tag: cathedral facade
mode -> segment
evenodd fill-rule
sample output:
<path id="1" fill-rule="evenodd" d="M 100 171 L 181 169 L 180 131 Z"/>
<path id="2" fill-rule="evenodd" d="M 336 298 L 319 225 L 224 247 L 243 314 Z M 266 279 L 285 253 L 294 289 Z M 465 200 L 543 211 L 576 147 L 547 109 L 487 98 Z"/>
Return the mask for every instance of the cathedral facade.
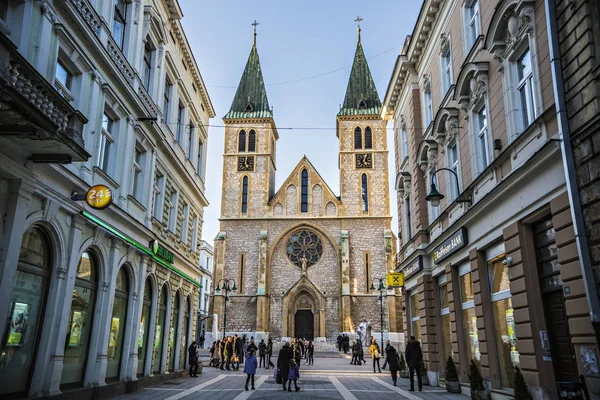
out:
<path id="1" fill-rule="evenodd" d="M 339 195 L 325 182 L 305 155 L 280 187 L 275 189 L 278 132 L 267 97 L 255 41 L 230 110 L 223 119 L 225 126 L 225 140 L 220 230 L 215 240 L 214 286 L 217 290 L 225 278 L 235 280 L 236 292 L 220 291 L 213 291 L 212 312 L 218 315 L 213 330 L 221 334 L 246 333 L 258 338 L 270 337 L 275 340 L 302 337 L 320 342 L 334 342 L 339 333 L 355 334 L 357 325 L 365 318 L 370 321 L 373 335 L 379 340 L 382 329 L 385 337 L 398 342 L 398 332 L 402 332 L 399 291 L 384 291 L 382 304 L 378 299 L 379 279 L 395 267 L 395 239 L 391 229 L 386 123 L 381 117 L 381 103 L 364 54 L 360 34 L 343 106 L 337 116 L 337 128 L 340 183 Z"/>

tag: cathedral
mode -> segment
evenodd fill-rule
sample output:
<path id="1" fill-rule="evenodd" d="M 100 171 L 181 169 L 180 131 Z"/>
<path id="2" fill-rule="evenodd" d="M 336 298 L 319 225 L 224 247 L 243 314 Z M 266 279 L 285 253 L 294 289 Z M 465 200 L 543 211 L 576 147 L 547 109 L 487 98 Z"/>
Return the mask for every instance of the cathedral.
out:
<path id="1" fill-rule="evenodd" d="M 363 51 L 359 28 L 358 41 L 343 105 L 336 117 L 340 182 L 339 195 L 326 183 L 307 157 L 303 157 L 279 188 L 275 188 L 278 132 L 267 97 L 256 45 L 256 37 L 229 112 L 224 116 L 225 132 L 220 230 L 215 240 L 214 287 L 218 290 L 226 279 L 232 289 L 234 282 L 236 291 L 215 290 L 211 310 L 215 314 L 213 332 L 245 333 L 259 339 L 269 337 L 276 341 L 299 337 L 321 342 L 335 342 L 337 335 L 344 332 L 356 338 L 356 328 L 365 317 L 371 324 L 371 336 L 399 341 L 401 326 L 400 294 L 398 290 L 383 290 L 383 301 L 379 300 L 379 278 L 385 278 L 387 272 L 394 269 L 396 241 L 391 228 L 386 122 L 381 115 L 381 103 Z"/>

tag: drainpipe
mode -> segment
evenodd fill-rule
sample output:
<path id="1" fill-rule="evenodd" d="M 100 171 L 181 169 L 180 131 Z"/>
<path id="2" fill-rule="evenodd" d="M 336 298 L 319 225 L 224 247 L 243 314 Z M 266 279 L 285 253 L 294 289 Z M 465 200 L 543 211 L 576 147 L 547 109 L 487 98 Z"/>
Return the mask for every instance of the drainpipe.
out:
<path id="1" fill-rule="evenodd" d="M 591 263 L 583 216 L 577 182 L 576 171 L 568 122 L 563 81 L 563 74 L 560 57 L 556 9 L 556 0 L 545 0 L 545 5 L 552 73 L 554 94 L 558 121 L 558 125 L 562 156 L 568 194 L 570 203 L 577 248 L 582 272 L 582 276 L 590 312 L 591 321 L 595 331 L 597 345 L 600 335 L 600 304 L 596 288 L 595 279 Z"/>

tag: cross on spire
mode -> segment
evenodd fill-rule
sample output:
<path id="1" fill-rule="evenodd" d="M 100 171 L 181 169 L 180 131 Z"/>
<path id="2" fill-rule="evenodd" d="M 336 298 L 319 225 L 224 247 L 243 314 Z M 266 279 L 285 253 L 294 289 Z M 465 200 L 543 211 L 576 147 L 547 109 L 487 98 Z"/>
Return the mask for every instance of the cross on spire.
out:
<path id="1" fill-rule="evenodd" d="M 358 18 L 354 19 L 358 26 L 357 30 L 358 32 L 358 37 L 359 43 L 361 39 L 360 35 L 361 31 L 360 23 L 364 19 L 359 16 L 356 17 Z"/>
<path id="2" fill-rule="evenodd" d="M 257 29 L 257 27 L 259 24 L 256 20 L 251 24 L 254 28 L 254 43 L 256 43 Z"/>

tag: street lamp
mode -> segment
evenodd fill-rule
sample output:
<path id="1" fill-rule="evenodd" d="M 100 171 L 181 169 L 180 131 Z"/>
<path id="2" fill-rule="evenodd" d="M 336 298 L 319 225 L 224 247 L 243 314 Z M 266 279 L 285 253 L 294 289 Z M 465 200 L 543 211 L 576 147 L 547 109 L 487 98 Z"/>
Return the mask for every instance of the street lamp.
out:
<path id="1" fill-rule="evenodd" d="M 440 202 L 445 196 L 437 190 L 436 186 L 434 182 L 434 178 L 437 173 L 444 170 L 451 172 L 455 176 L 456 180 L 456 186 L 458 197 L 455 201 L 459 203 L 471 203 L 471 197 L 464 198 L 460 195 L 460 191 L 458 177 L 455 171 L 451 169 L 447 168 L 440 168 L 433 172 L 431 176 L 431 188 L 429 193 L 425 199 L 431 202 L 432 207 L 436 207 L 440 205 Z"/>
<path id="2" fill-rule="evenodd" d="M 383 303 L 383 292 L 388 290 L 384 284 L 385 278 L 373 278 L 370 288 L 371 291 L 378 290 L 379 294 L 377 298 L 380 302 L 380 315 L 381 337 L 381 346 L 382 350 L 384 346 L 384 338 L 383 334 L 384 326 L 383 322 L 384 318 Z M 375 287 L 374 282 L 378 282 L 378 288 Z"/>
<path id="3" fill-rule="evenodd" d="M 226 322 L 227 308 L 226 304 L 229 299 L 228 294 L 230 291 L 235 293 L 237 290 L 235 280 L 231 279 L 223 279 L 219 280 L 215 289 L 215 292 L 219 295 L 222 289 L 224 292 L 224 309 L 223 316 L 224 314 L 223 323 L 223 335 L 222 339 L 226 338 L 225 337 L 226 329 Z M 222 282 L 222 287 L 220 286 Z"/>

